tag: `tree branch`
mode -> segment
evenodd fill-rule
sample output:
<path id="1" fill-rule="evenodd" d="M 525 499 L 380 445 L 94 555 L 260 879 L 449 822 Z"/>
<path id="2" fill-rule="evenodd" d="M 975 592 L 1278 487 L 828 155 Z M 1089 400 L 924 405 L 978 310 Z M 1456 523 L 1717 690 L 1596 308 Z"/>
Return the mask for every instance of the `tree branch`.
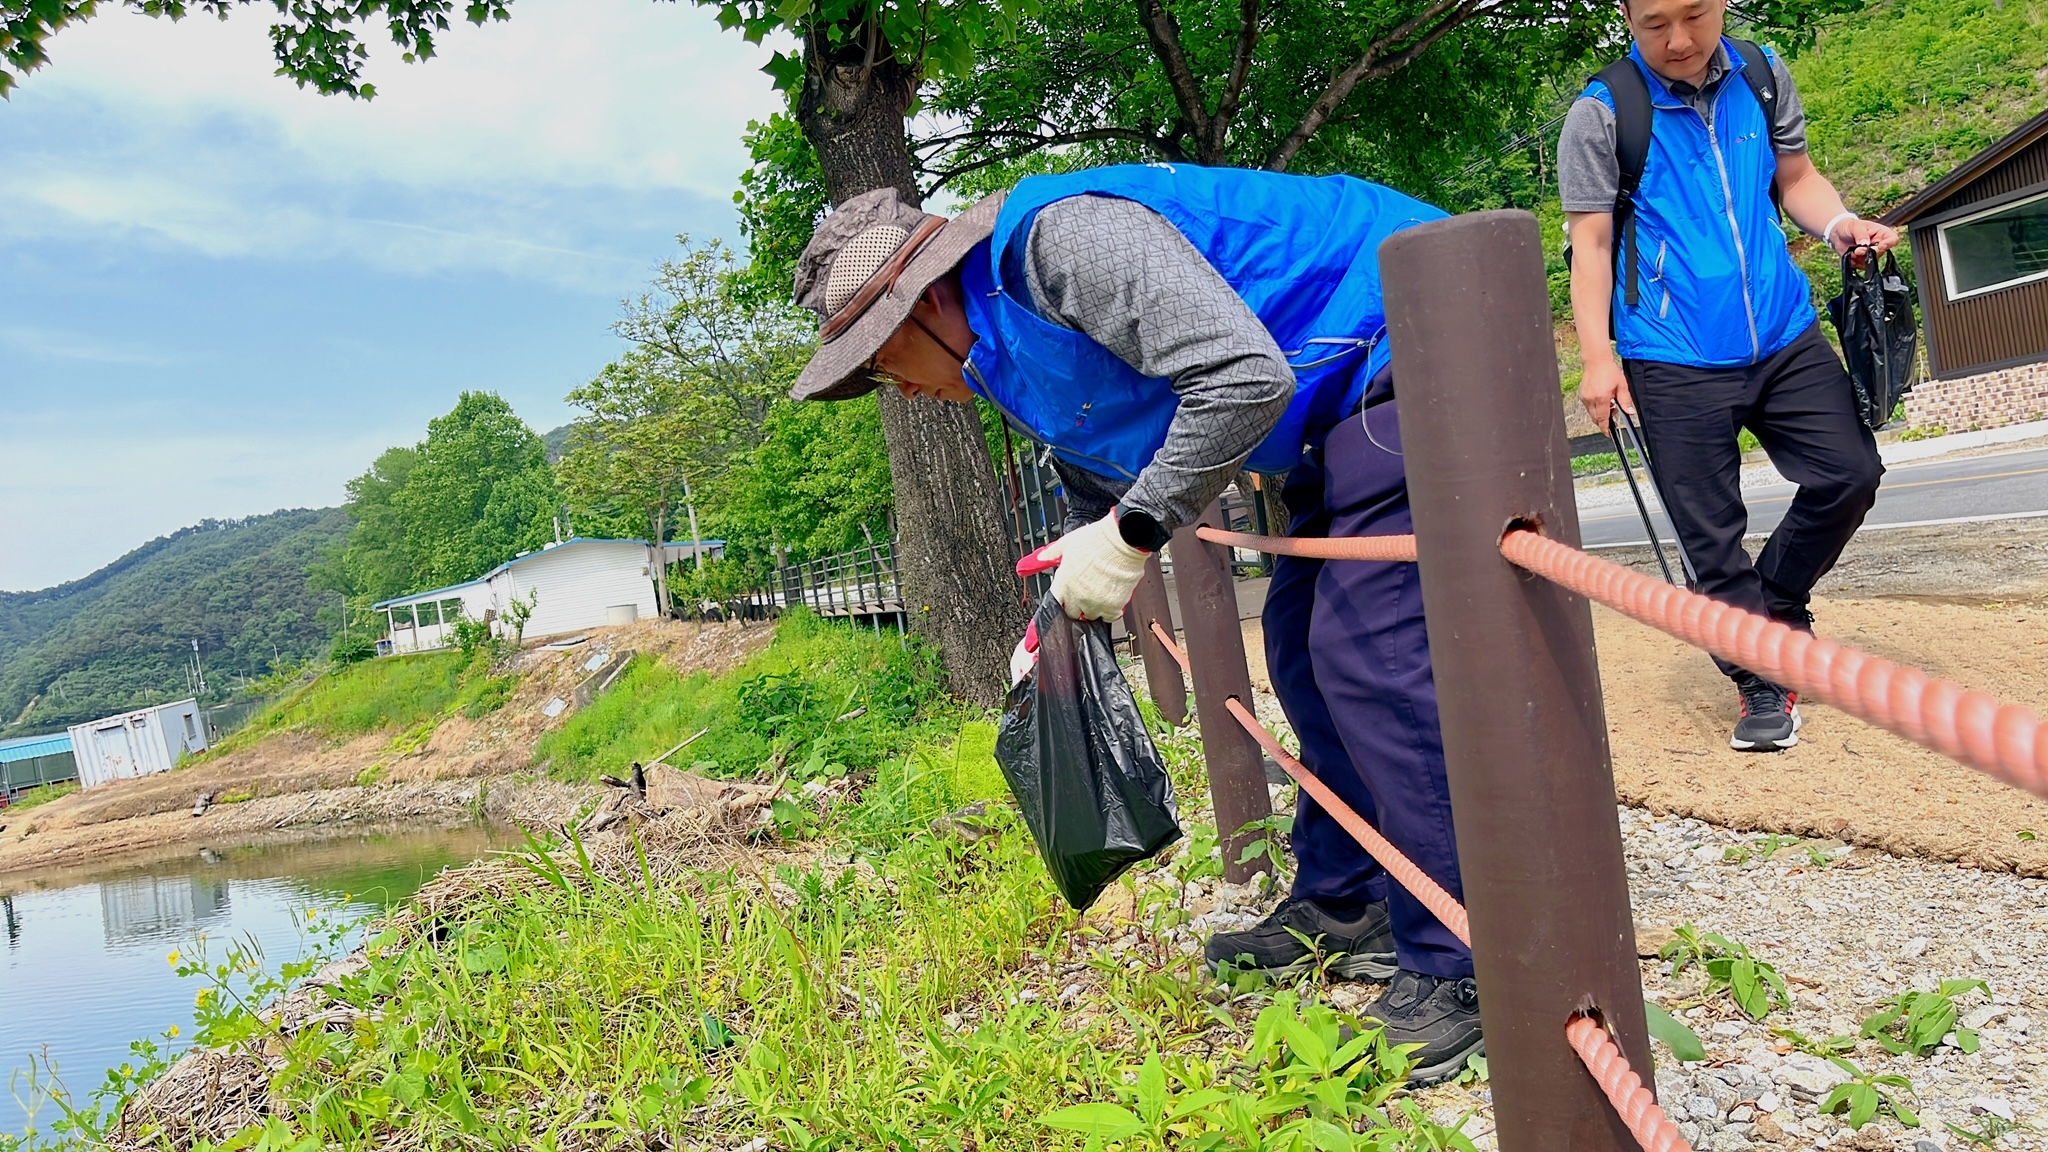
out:
<path id="1" fill-rule="evenodd" d="M 1138 15 L 1156 54 L 1164 67 L 1182 113 L 1199 142 L 1208 137 L 1210 119 L 1204 105 L 1200 85 L 1190 65 L 1180 40 L 1177 21 L 1164 7 L 1162 0 L 1138 0 Z"/>
<path id="2" fill-rule="evenodd" d="M 1226 142 L 1225 138 L 1241 106 L 1241 98 L 1248 79 L 1260 33 L 1261 0 L 1240 0 L 1240 22 L 1231 70 L 1221 99 L 1210 129 L 1210 139 L 1205 142 L 1205 150 L 1218 153 L 1222 152 Z"/>
<path id="3" fill-rule="evenodd" d="M 1395 73 L 1416 59 L 1443 36 L 1484 12 L 1480 0 L 1437 0 L 1431 6 L 1367 47 L 1358 60 L 1334 78 L 1268 160 L 1267 169 L 1285 172 L 1292 160 L 1361 82 Z M 1382 57 L 1382 53 L 1414 37 L 1419 30 L 1423 33 L 1394 54 Z"/>
<path id="4" fill-rule="evenodd" d="M 962 139 L 973 136 L 1020 139 L 1025 141 L 1014 147 L 947 169 L 924 169 L 927 173 L 939 177 L 924 194 L 928 197 L 956 178 L 995 164 L 1020 157 L 1047 147 L 1102 140 L 1125 140 L 1142 144 L 1167 157 L 1174 158 L 1175 150 L 1165 140 L 1134 129 L 1106 127 L 1043 136 L 1015 130 L 992 129 L 960 134 Z"/>

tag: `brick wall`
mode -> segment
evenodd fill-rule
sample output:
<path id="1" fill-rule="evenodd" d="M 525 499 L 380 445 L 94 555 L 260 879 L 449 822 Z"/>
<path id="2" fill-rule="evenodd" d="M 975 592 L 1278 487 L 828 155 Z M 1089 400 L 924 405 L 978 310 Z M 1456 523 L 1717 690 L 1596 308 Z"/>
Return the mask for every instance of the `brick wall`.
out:
<path id="1" fill-rule="evenodd" d="M 1952 433 L 1977 428 L 1990 428 L 2048 417 L 2048 360 L 1966 377 L 1921 381 L 1906 398 L 1906 423 L 1911 426 L 1942 425 Z"/>

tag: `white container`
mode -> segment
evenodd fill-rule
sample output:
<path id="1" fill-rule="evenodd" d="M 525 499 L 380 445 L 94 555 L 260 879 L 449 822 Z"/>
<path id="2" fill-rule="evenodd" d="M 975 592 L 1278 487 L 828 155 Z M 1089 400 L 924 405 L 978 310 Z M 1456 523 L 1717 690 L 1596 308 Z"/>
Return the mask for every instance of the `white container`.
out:
<path id="1" fill-rule="evenodd" d="M 185 754 L 203 751 L 209 746 L 204 716 L 195 699 L 182 700 L 69 727 L 81 788 L 88 790 L 114 780 L 132 778 L 171 770 Z"/>
<path id="2" fill-rule="evenodd" d="M 618 605 L 611 605 L 606 608 L 606 622 L 608 626 L 618 626 L 634 624 L 638 618 L 638 605 L 629 603 Z"/>

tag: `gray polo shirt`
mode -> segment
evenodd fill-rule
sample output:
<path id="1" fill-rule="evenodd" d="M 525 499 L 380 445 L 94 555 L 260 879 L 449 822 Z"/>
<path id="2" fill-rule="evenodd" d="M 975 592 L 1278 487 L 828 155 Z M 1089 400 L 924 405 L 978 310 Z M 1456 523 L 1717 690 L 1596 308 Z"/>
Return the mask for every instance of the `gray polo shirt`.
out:
<path id="1" fill-rule="evenodd" d="M 1566 212 L 1612 212 L 1619 192 L 1619 167 L 1616 151 L 1614 111 L 1592 95 L 1582 95 L 1568 111 L 1558 146 L 1558 172 L 1563 207 Z M 1777 94 L 1776 113 L 1772 129 L 1773 150 L 1780 155 L 1805 153 L 1808 149 L 1803 102 L 1779 52 L 1770 52 Z M 1713 106 L 1721 85 L 1732 77 L 1730 62 L 1725 44 L 1717 49 L 1704 83 L 1699 89 L 1667 81 L 1673 92 L 1686 100 L 1712 128 Z"/>
<path id="2" fill-rule="evenodd" d="M 1294 372 L 1264 324 L 1210 262 L 1164 217 L 1135 201 L 1088 194 L 1057 201 L 1038 212 L 1029 239 L 1025 278 L 1031 306 L 1042 318 L 1088 335 L 1144 376 L 1169 379 L 1179 400 L 1164 443 L 1133 484 L 1055 461 L 1068 495 L 1071 528 L 1105 515 L 1119 501 L 1173 529 L 1192 522 L 1232 479 L 1246 458 L 1280 421 L 1294 395 Z"/>

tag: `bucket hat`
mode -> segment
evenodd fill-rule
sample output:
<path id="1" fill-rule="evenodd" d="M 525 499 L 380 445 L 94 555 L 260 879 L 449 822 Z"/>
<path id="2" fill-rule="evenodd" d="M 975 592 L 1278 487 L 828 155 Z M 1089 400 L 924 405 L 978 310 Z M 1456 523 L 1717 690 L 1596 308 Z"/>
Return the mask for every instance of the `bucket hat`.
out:
<path id="1" fill-rule="evenodd" d="M 799 258 L 794 285 L 795 301 L 821 316 L 820 345 L 789 394 L 797 400 L 843 400 L 865 395 L 883 383 L 867 369 L 874 355 L 907 319 L 917 300 L 931 284 L 959 264 L 968 252 L 991 235 L 1005 193 L 984 198 L 953 219 L 930 214 L 903 202 L 894 188 L 881 188 L 851 198 L 826 216 Z"/>

